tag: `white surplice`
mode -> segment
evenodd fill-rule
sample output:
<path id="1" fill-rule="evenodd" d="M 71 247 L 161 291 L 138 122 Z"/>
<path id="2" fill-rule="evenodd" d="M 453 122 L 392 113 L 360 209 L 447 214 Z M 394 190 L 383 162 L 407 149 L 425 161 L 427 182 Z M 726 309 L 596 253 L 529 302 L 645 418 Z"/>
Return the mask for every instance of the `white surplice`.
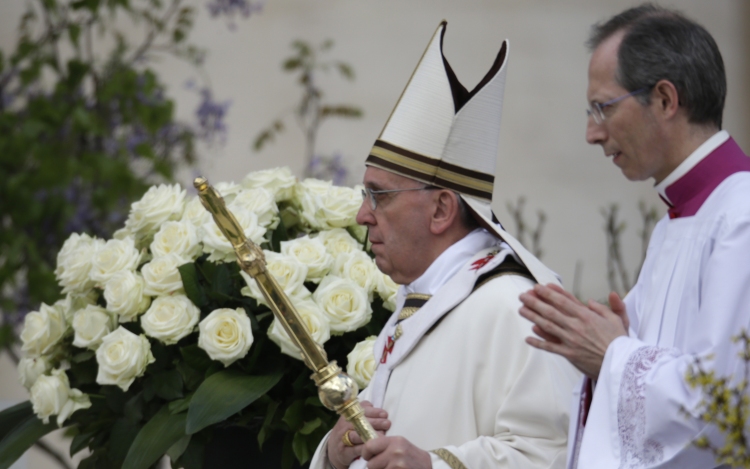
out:
<path id="1" fill-rule="evenodd" d="M 387 436 L 403 436 L 424 450 L 438 450 L 430 453 L 434 469 L 465 468 L 561 468 L 565 465 L 569 401 L 572 388 L 580 375 L 563 359 L 528 346 L 523 339 L 531 334 L 531 323 L 518 315 L 519 295 L 533 287 L 533 281 L 519 275 L 507 274 L 490 280 L 472 293 L 477 278 L 500 264 L 513 251 L 480 228 L 446 250 L 418 280 L 400 289 L 397 310 L 381 332 L 375 347 L 375 356 L 379 360 L 388 336 L 392 336 L 400 308 L 407 293 L 425 293 L 433 296 L 414 316 L 402 322 L 403 334 L 360 397 L 388 411 L 392 425 Z M 327 437 L 320 444 L 311 464 L 312 469 L 328 468 L 326 453 Z M 365 461 L 357 460 L 350 467 L 354 469 L 367 467 Z"/>
<path id="2" fill-rule="evenodd" d="M 625 299 L 630 325 L 629 336 L 616 338 L 606 352 L 583 435 L 577 469 L 626 468 L 710 468 L 716 466 L 714 454 L 691 445 L 694 439 L 703 435 L 720 439 L 716 430 L 697 419 L 696 407 L 702 398 L 700 390 L 690 388 L 686 381 L 686 373 L 697 357 L 714 357 L 705 364 L 715 370 L 718 376 L 741 375 L 741 361 L 738 357 L 738 346 L 729 339 L 750 326 L 750 171 L 730 174 L 711 192 L 694 215 L 671 219 L 666 215 L 655 227 L 637 284 Z M 664 188 L 679 179 L 729 137 L 723 131 L 687 159 L 664 184 L 657 188 L 668 202 Z M 571 427 L 571 441 L 575 441 L 575 431 L 581 431 Z"/>

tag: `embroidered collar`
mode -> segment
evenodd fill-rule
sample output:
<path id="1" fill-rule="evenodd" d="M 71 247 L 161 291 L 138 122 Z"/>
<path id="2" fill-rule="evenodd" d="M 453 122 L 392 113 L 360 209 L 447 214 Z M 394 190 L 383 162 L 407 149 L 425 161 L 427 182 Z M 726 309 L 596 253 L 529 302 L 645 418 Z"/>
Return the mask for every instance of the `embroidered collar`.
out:
<path id="1" fill-rule="evenodd" d="M 726 131 L 721 131 L 705 142 L 666 178 L 656 188 L 662 198 L 669 207 L 669 218 L 676 218 L 694 216 L 715 188 L 728 177 L 737 172 L 750 171 L 750 160 Z"/>

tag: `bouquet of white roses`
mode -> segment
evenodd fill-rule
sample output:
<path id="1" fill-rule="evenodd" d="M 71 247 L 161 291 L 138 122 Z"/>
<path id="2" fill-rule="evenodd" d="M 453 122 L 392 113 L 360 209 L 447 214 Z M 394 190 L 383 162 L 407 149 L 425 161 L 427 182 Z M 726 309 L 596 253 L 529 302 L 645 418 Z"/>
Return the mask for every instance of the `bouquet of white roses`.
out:
<path id="1" fill-rule="evenodd" d="M 71 455 L 87 447 L 91 453 L 79 468 L 148 468 L 167 453 L 174 467 L 202 469 L 205 450 L 217 428 L 230 425 L 250 427 L 260 446 L 273 434 L 283 433 L 284 465 L 292 466 L 291 454 L 304 464 L 338 416 L 322 407 L 299 351 L 267 307 L 257 286 L 235 263 L 234 252 L 196 196 L 189 198 L 179 185 L 153 186 L 132 208 L 124 227 L 109 240 L 92 238 L 85 234 L 72 234 L 61 248 L 55 273 L 65 298 L 27 315 L 21 337 L 24 355 L 19 364 L 20 381 L 30 392 L 30 401 L 0 413 L 0 464 L 15 461 L 34 441 L 62 425 L 72 428 Z M 219 182 L 216 186 L 249 238 L 264 248 L 268 269 L 291 298 L 315 340 L 364 387 L 374 370 L 373 340 L 394 307 L 396 285 L 379 271 L 363 246 L 365 233 L 354 220 L 361 201 L 358 188 L 334 187 L 328 182 L 311 179 L 298 182 L 287 167 L 251 173 L 239 184 Z"/>

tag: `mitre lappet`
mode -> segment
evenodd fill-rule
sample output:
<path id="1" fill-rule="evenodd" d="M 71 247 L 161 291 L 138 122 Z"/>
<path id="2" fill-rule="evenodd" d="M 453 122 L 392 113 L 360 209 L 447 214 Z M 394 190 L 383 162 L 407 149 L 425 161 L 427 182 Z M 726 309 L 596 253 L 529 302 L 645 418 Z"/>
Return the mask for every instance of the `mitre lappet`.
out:
<path id="1" fill-rule="evenodd" d="M 452 190 L 458 193 L 480 225 L 507 243 L 540 284 L 559 283 L 558 277 L 501 227 L 491 209 L 508 57 L 508 40 L 504 41 L 491 68 L 475 88 L 469 91 L 460 83 L 445 57 L 442 48 L 447 22 L 443 21 L 437 29 L 380 135 L 366 160 L 365 164 L 434 186 Z"/>

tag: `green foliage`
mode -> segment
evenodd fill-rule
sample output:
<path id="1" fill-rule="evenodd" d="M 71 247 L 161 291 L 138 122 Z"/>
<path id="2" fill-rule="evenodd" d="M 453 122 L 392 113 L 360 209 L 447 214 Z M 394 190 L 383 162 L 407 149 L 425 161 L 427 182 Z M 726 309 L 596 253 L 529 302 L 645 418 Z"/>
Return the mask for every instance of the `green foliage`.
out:
<path id="1" fill-rule="evenodd" d="M 31 414 L 24 418 L 9 431 L 0 442 L 0 469 L 7 469 L 28 449 L 38 440 L 48 433 L 56 429 L 56 425 L 53 420 L 46 424 L 39 420 L 35 415 Z"/>
<path id="2" fill-rule="evenodd" d="M 147 61 L 155 49 L 198 62 L 202 55 L 185 41 L 193 21 L 193 9 L 176 0 L 167 5 L 149 0 L 79 0 L 68 3 L 53 1 L 31 0 L 21 20 L 15 51 L 0 51 L 0 170 L 6 179 L 0 187 L 0 308 L 5 320 L 0 335 L 0 348 L 15 340 L 9 332 L 27 310 L 41 302 L 52 303 L 60 295 L 54 277 L 57 249 L 72 231 L 107 237 L 124 219 L 130 201 L 138 199 L 151 183 L 171 179 L 176 165 L 194 161 L 194 131 L 174 120 L 174 103 L 165 96 L 165 89 Z M 131 45 L 116 29 L 115 19 L 127 18 L 144 29 L 143 41 Z M 102 44 L 114 44 L 107 51 Z"/>
<path id="3" fill-rule="evenodd" d="M 740 343 L 742 349 L 739 355 L 745 365 L 743 378 L 735 385 L 730 377 L 718 377 L 713 370 L 708 370 L 701 359 L 697 359 L 693 366 L 688 371 L 686 380 L 690 387 L 701 389 L 703 397 L 694 412 L 682 409 L 688 415 L 696 415 L 705 423 L 715 425 L 725 437 L 724 445 L 718 446 L 705 436 L 699 438 L 694 442 L 695 446 L 714 452 L 718 466 L 724 464 L 734 467 L 750 468 L 750 447 L 746 430 L 750 417 L 750 397 L 748 393 L 748 380 L 750 376 L 750 335 L 744 330 L 737 336 L 732 338 L 733 342 Z"/>

